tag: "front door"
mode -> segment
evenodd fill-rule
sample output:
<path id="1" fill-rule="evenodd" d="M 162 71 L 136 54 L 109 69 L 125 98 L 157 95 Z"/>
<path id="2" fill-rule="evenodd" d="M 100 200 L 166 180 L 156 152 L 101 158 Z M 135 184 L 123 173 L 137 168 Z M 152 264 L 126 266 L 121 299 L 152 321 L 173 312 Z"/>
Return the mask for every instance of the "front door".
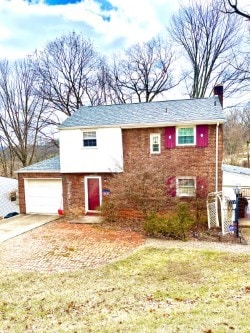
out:
<path id="1" fill-rule="evenodd" d="M 86 210 L 93 211 L 98 210 L 100 206 L 100 179 L 98 178 L 87 178 L 87 186 L 88 204 L 88 209 Z"/>

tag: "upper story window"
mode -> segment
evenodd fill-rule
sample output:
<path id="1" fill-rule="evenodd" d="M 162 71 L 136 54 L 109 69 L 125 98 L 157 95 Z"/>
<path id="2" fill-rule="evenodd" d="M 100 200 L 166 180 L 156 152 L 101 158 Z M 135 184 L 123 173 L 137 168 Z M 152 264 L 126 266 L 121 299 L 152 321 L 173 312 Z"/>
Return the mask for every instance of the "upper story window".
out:
<path id="1" fill-rule="evenodd" d="M 177 196 L 184 197 L 191 196 L 195 196 L 195 178 L 193 177 L 178 177 L 176 180 L 176 184 Z"/>
<path id="2" fill-rule="evenodd" d="M 195 143 L 195 127 L 178 127 L 177 130 L 177 145 L 194 145 Z"/>
<path id="3" fill-rule="evenodd" d="M 97 138 L 96 131 L 84 131 L 83 134 L 83 147 L 97 147 Z"/>
<path id="4" fill-rule="evenodd" d="M 153 154 L 159 154 L 161 150 L 161 138 L 160 134 L 150 134 L 150 153 Z"/>
<path id="5" fill-rule="evenodd" d="M 174 148 L 177 146 L 181 147 L 182 146 L 190 146 L 203 147 L 207 147 L 209 142 L 209 126 L 207 125 L 199 125 L 199 124 L 195 126 L 182 126 L 176 127 L 174 126 L 166 127 L 165 132 L 165 148 L 170 149 Z"/>

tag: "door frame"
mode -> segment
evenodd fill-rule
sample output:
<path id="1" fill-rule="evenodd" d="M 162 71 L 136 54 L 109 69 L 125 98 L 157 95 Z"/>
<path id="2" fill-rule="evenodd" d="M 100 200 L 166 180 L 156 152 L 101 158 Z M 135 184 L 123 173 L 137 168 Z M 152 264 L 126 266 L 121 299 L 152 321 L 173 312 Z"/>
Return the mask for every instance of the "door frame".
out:
<path id="1" fill-rule="evenodd" d="M 85 202 L 85 214 L 89 212 L 101 212 L 98 210 L 89 210 L 88 186 L 88 179 L 98 179 L 99 181 L 99 195 L 100 207 L 102 203 L 102 187 L 101 176 L 85 176 L 84 179 L 84 184 Z"/>

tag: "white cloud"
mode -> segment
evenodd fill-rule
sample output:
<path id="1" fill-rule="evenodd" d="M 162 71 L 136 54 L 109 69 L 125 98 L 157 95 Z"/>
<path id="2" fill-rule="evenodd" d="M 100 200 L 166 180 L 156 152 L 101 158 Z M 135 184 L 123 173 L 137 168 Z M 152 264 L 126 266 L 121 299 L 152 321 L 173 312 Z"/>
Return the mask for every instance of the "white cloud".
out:
<path id="1" fill-rule="evenodd" d="M 82 32 L 85 37 L 91 39 L 100 52 L 105 53 L 127 47 L 136 42 L 145 41 L 160 33 L 164 33 L 170 17 L 175 10 L 179 8 L 179 2 L 175 0 L 108 0 L 117 9 L 108 11 L 101 10 L 101 5 L 93 0 L 85 0 L 81 2 L 73 4 L 48 6 L 41 0 L 35 1 L 31 4 L 24 0 L 0 0 L 0 58 L 17 58 L 32 53 L 35 49 L 39 49 L 43 47 L 47 41 L 52 40 L 70 31 Z M 239 0 L 239 6 L 246 6 L 249 0 Z"/>
<path id="2" fill-rule="evenodd" d="M 93 0 L 86 0 L 76 4 L 47 6 L 42 1 L 30 4 L 24 0 L 0 0 L 0 58 L 14 58 L 24 56 L 42 47 L 48 40 L 52 40 L 59 36 L 70 31 L 82 32 L 86 38 L 90 38 L 101 52 L 107 52 L 115 48 L 124 48 L 136 42 L 147 40 L 159 33 L 164 31 L 168 15 L 170 11 L 172 1 L 168 0 L 109 0 L 112 5 L 117 7 L 117 10 L 112 10 L 108 12 L 101 11 L 100 5 Z M 109 17 L 105 21 L 102 16 Z"/>

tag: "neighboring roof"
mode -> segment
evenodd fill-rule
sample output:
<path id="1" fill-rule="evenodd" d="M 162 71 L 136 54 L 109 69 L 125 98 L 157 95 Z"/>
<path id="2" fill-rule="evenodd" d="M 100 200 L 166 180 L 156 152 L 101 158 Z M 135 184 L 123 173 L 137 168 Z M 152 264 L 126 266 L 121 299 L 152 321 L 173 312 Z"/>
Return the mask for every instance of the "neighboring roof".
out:
<path id="1" fill-rule="evenodd" d="M 239 174 L 248 175 L 250 176 L 250 168 L 239 167 L 237 166 L 222 164 L 222 170 L 226 172 L 235 173 Z"/>
<path id="2" fill-rule="evenodd" d="M 59 156 L 55 156 L 55 157 L 45 160 L 39 162 L 23 168 L 18 170 L 17 173 L 32 172 L 60 172 L 60 158 Z"/>
<path id="3" fill-rule="evenodd" d="M 123 128 L 136 127 L 141 127 L 160 126 L 195 123 L 205 124 L 214 123 L 221 123 L 225 121 L 225 117 L 217 95 L 209 98 L 174 100 L 145 103 L 139 103 L 112 105 L 106 105 L 82 107 L 78 110 L 74 112 L 72 116 L 68 117 L 59 127 L 59 129 L 77 127 L 105 127 L 118 126 Z"/>
<path id="4" fill-rule="evenodd" d="M 16 186 L 18 182 L 17 179 L 10 178 L 6 177 L 0 177 L 0 189 L 1 189 L 6 186 L 12 186 L 10 185 Z"/>

